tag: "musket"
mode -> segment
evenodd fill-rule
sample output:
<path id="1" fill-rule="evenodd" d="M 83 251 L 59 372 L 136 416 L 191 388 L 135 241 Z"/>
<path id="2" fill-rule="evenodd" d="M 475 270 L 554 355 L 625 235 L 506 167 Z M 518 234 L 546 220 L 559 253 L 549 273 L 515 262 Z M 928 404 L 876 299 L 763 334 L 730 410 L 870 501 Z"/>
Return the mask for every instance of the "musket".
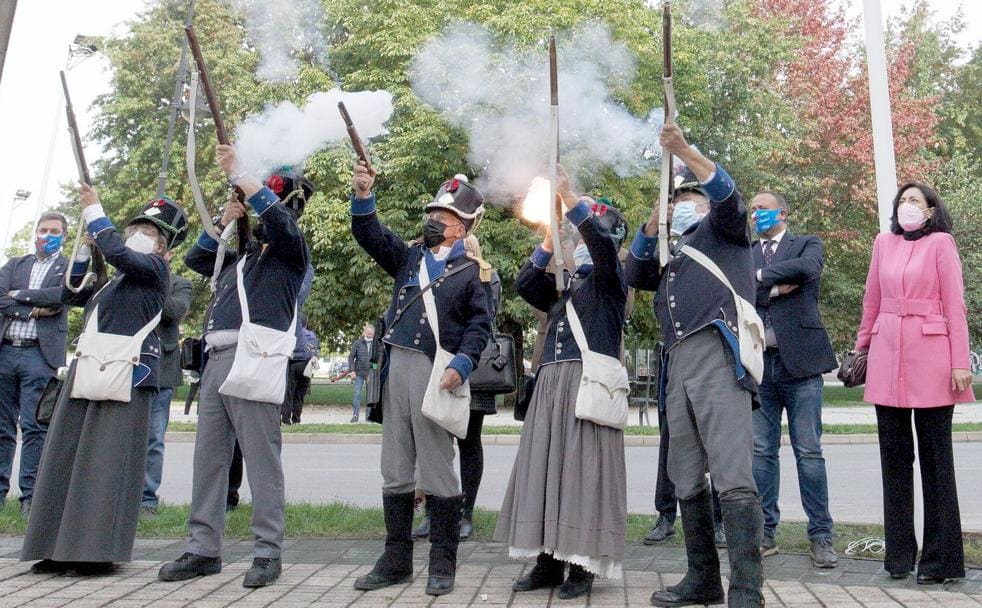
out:
<path id="1" fill-rule="evenodd" d="M 349 114 L 343 101 L 339 101 L 337 105 L 342 118 L 346 126 L 347 132 L 355 151 L 360 160 L 365 163 L 366 168 L 371 169 L 371 162 L 363 142 Z"/>
<path id="2" fill-rule="evenodd" d="M 71 136 L 71 142 L 80 180 L 87 185 L 91 186 L 91 179 L 89 169 L 85 159 L 80 133 L 69 92 L 65 72 L 61 70 L 60 77 L 65 98 L 68 129 Z M 108 276 L 104 257 L 97 247 L 91 247 L 92 271 L 85 274 L 77 288 L 71 284 L 71 272 L 64 272 L 64 283 L 66 288 L 75 293 L 79 293 L 91 283 L 98 289 L 105 285 L 108 280 Z M 80 218 L 72 255 L 70 261 L 70 266 L 75 261 L 85 233 L 86 222 Z"/>
<path id="3" fill-rule="evenodd" d="M 182 46 L 174 93 L 171 103 L 171 110 L 168 122 L 160 170 L 158 174 L 158 183 L 155 197 L 159 198 L 164 195 L 176 120 L 180 107 L 181 100 L 187 75 L 188 59 L 188 45 L 186 40 Z M 195 0 L 189 0 L 185 18 L 185 25 L 191 25 L 193 20 Z"/>
<path id="4" fill-rule="evenodd" d="M 229 140 L 218 102 L 218 96 L 211 84 L 211 79 L 208 75 L 208 67 L 202 54 L 197 34 L 195 34 L 193 24 L 184 25 L 184 31 L 195 64 L 198 68 L 197 76 L 205 92 L 205 98 L 208 102 L 208 108 L 211 112 L 211 117 L 215 124 L 215 132 L 218 137 L 218 143 L 228 145 Z M 243 216 L 236 221 L 236 230 L 240 256 L 245 252 L 245 246 L 249 239 L 249 221 L 248 216 Z M 224 241 L 211 223 L 211 219 L 203 205 L 197 205 L 205 231 L 221 245 Z M 242 189 L 232 184 L 240 201 L 245 201 L 245 194 Z M 191 101 L 193 109 L 196 91 L 192 91 Z M 191 129 L 195 129 L 192 121 Z"/>
<path id="5" fill-rule="evenodd" d="M 658 219 L 658 253 L 660 266 L 664 267 L 668 262 L 670 257 L 668 224 L 667 219 L 668 207 L 673 187 L 672 155 L 663 149 L 662 154 L 662 161 Z M 664 0 L 663 5 L 663 78 L 665 102 L 664 107 L 664 125 L 674 124 L 676 108 L 672 76 L 672 50 L 671 33 L 672 25 L 671 0 Z"/>
<path id="6" fill-rule="evenodd" d="M 560 220 L 562 214 L 561 207 L 562 203 L 557 196 L 559 153 L 559 113 L 557 56 L 555 36 L 551 34 L 549 42 L 550 78 L 550 200 L 550 228 L 552 235 L 556 286 L 557 292 L 562 293 L 565 287 L 563 253 L 561 245 Z"/>

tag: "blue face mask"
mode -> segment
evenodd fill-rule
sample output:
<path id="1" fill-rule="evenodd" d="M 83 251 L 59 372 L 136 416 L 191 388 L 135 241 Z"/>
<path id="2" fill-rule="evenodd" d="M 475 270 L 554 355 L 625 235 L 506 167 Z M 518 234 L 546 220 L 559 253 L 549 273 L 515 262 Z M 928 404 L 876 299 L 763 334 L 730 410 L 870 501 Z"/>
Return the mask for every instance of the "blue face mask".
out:
<path id="1" fill-rule="evenodd" d="M 757 234 L 762 234 L 770 230 L 780 223 L 779 216 L 782 210 L 780 209 L 758 209 L 753 212 L 753 216 L 754 227 Z"/>
<path id="2" fill-rule="evenodd" d="M 592 258 L 586 244 L 581 242 L 575 249 L 573 255 L 574 264 L 577 268 L 585 264 L 589 264 L 592 265 Z"/>
<path id="3" fill-rule="evenodd" d="M 684 201 L 674 205 L 671 226 L 671 231 L 673 235 L 678 236 L 683 234 L 692 226 L 701 220 L 705 214 L 699 214 L 695 211 L 696 205 L 693 201 Z"/>
<path id="4" fill-rule="evenodd" d="M 53 235 L 47 234 L 36 239 L 36 246 L 38 250 L 46 255 L 51 255 L 58 251 L 61 248 L 63 240 L 63 235 Z"/>

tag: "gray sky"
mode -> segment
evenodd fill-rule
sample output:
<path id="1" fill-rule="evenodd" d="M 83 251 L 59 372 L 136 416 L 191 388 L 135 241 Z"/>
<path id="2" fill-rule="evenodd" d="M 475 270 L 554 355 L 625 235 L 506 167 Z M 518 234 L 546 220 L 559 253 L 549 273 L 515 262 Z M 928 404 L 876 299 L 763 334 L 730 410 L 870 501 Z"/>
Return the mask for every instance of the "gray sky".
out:
<path id="1" fill-rule="evenodd" d="M 60 184 L 77 179 L 77 175 L 67 133 L 58 71 L 65 68 L 69 45 L 77 34 L 102 35 L 125 31 L 125 22 L 134 18 L 147 4 L 147 0 L 21 0 L 18 5 L 0 91 L 0 133 L 4 133 L 4 144 L 0 150 L 0 239 L 19 230 L 44 208 L 59 200 Z M 68 72 L 69 85 L 81 130 L 86 133 L 91 122 L 88 110 L 94 98 L 108 89 L 110 81 L 107 61 L 97 55 L 79 64 Z M 979 43 L 982 38 L 982 2 L 975 0 L 929 0 L 941 19 L 950 16 L 962 4 L 970 28 L 958 38 L 966 46 Z M 902 6 L 911 4 L 911 0 L 882 0 L 884 18 L 897 14 Z M 12 201 L 17 190 L 30 190 L 32 196 L 16 208 L 11 218 Z M 862 14 L 862 0 L 841 0 L 847 4 L 850 16 Z M 96 146 L 86 145 L 86 155 L 90 165 L 100 154 Z M 44 185 L 43 175 L 49 154 L 51 159 L 50 177 Z M 0 242 L 0 252 L 7 246 Z"/>

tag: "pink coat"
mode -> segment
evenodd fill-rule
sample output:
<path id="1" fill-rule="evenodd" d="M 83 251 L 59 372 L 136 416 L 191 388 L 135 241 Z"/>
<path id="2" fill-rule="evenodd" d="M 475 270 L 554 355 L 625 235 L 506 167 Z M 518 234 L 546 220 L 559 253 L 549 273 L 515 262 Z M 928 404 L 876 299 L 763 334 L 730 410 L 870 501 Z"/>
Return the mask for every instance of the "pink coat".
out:
<path id="1" fill-rule="evenodd" d="M 906 241 L 901 234 L 882 233 L 876 236 L 863 304 L 863 317 L 854 348 L 869 351 L 864 401 L 880 405 L 913 408 L 945 406 L 975 400 L 971 387 L 961 392 L 951 390 L 951 369 L 970 369 L 969 343 L 961 264 L 954 239 L 948 233 L 933 233 L 914 241 Z"/>

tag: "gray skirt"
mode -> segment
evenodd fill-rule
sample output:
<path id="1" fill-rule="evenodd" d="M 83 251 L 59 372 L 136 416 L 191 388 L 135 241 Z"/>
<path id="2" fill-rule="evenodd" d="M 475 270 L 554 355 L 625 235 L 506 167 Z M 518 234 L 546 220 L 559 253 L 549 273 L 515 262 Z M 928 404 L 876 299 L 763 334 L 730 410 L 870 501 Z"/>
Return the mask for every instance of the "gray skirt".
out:
<path id="1" fill-rule="evenodd" d="M 561 560 L 576 564 L 604 578 L 621 578 L 626 528 L 626 471 L 622 431 L 575 418 L 576 393 L 581 374 L 581 362 L 572 361 L 546 365 L 540 368 L 521 436 L 519 448 L 494 535 L 494 541 L 508 543 L 510 557 L 531 558 L 545 552 Z"/>
<path id="2" fill-rule="evenodd" d="M 74 366 L 58 399 L 45 441 L 21 555 L 22 560 L 52 559 L 58 561 L 93 562 L 118 562 L 130 560 L 136 535 L 144 479 L 149 426 L 149 410 L 154 393 L 152 389 L 133 389 L 130 403 L 88 401 L 68 398 L 74 373 Z"/>

